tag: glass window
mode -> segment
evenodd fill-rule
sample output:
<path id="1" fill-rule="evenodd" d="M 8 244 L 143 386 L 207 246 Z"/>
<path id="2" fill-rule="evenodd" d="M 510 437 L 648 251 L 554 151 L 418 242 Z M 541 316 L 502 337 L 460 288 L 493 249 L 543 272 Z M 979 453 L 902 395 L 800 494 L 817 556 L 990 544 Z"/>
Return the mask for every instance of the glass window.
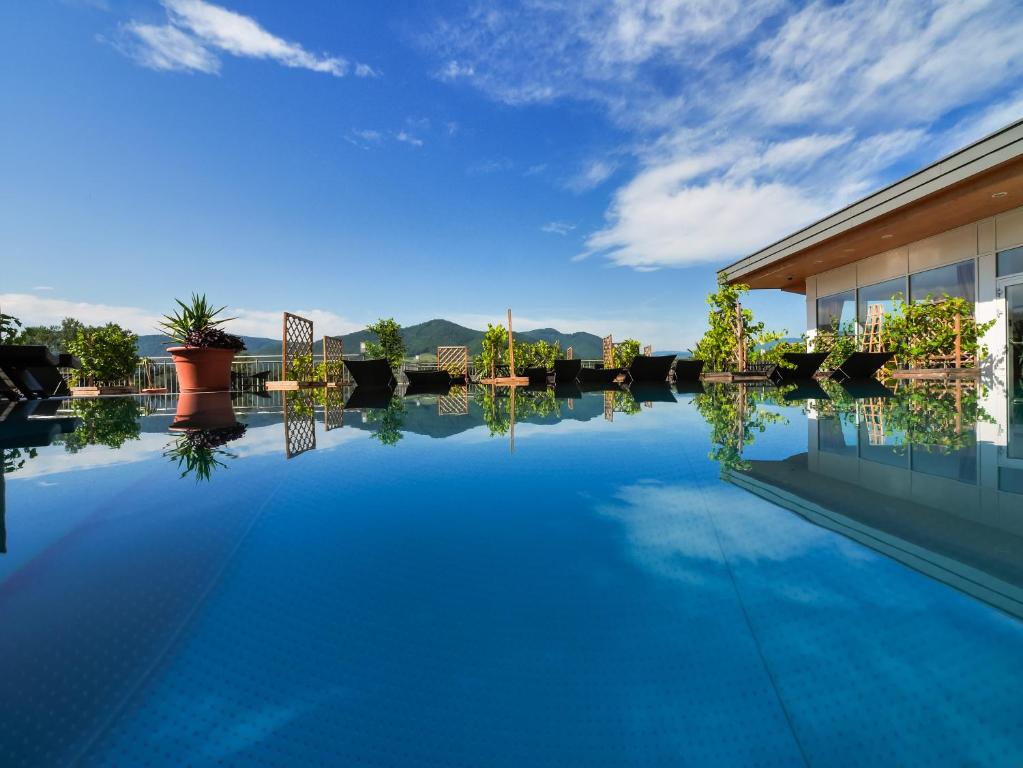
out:
<path id="1" fill-rule="evenodd" d="M 830 330 L 836 323 L 844 331 L 848 331 L 855 322 L 855 314 L 856 308 L 855 291 L 849 291 L 817 299 L 817 330 Z"/>
<path id="2" fill-rule="evenodd" d="M 913 445 L 911 449 L 911 467 L 913 471 L 929 475 L 947 478 L 969 484 L 977 484 L 977 446 L 972 442 L 960 448 L 950 448 L 939 446 L 929 446 Z"/>
<path id="3" fill-rule="evenodd" d="M 1019 273 L 1023 273 L 1023 246 L 999 252 L 997 255 L 997 265 L 996 272 L 998 277 Z"/>
<path id="4" fill-rule="evenodd" d="M 914 302 L 942 299 L 945 295 L 964 298 L 971 302 L 975 301 L 975 265 L 972 259 L 966 261 L 917 273 L 910 276 L 910 299 Z"/>
<path id="5" fill-rule="evenodd" d="M 877 305 L 882 306 L 884 312 L 889 313 L 894 310 L 896 300 L 905 301 L 906 291 L 906 278 L 897 278 L 888 281 L 860 288 L 858 294 L 858 319 L 861 326 L 865 323 L 870 306 Z"/>

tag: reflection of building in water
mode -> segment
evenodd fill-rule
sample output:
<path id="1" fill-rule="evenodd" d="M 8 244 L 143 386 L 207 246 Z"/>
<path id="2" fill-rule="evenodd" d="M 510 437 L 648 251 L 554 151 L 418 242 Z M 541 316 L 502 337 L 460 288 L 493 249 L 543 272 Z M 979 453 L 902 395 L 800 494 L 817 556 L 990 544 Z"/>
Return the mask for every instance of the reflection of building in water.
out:
<path id="1" fill-rule="evenodd" d="M 1023 431 L 1002 430 L 998 424 L 965 425 L 960 436 L 951 435 L 947 446 L 908 443 L 898 431 L 887 431 L 879 441 L 873 414 L 859 406 L 853 411 L 829 414 L 810 411 L 806 451 L 777 461 L 749 461 L 748 471 L 726 470 L 725 478 L 816 523 L 846 535 L 913 568 L 1023 618 Z M 1001 445 L 983 439 L 989 434 L 1009 436 Z"/>

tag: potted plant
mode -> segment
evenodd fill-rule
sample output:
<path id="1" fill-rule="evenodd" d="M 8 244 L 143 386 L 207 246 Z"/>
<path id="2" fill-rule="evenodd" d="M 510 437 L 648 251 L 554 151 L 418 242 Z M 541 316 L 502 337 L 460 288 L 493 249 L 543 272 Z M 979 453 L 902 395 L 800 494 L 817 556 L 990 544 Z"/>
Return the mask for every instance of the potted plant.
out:
<path id="1" fill-rule="evenodd" d="M 176 345 L 167 347 L 174 361 L 181 393 L 217 392 L 231 390 L 231 364 L 237 352 L 246 349 L 241 337 L 224 332 L 219 326 L 234 318 L 217 318 L 226 307 L 215 309 L 207 302 L 206 297 L 193 294 L 189 304 L 176 300 L 180 308 L 171 315 L 166 315 L 159 328 Z"/>
<path id="2" fill-rule="evenodd" d="M 215 429 L 204 429 L 190 430 L 181 435 L 165 449 L 164 456 L 177 463 L 178 468 L 182 470 L 180 478 L 193 474 L 197 482 L 210 480 L 214 470 L 228 466 L 220 458 L 237 458 L 234 454 L 222 449 L 227 443 L 238 439 L 244 435 L 247 429 L 246 425 L 238 423 L 232 426 Z"/>

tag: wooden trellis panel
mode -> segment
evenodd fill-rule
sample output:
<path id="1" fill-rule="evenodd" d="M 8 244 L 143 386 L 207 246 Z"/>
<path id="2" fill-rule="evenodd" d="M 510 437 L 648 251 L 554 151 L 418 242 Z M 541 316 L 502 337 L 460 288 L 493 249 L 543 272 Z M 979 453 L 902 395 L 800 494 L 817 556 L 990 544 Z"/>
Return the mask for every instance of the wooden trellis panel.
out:
<path id="1" fill-rule="evenodd" d="M 569 346 L 566 350 L 565 357 L 570 360 L 574 358 L 574 350 L 572 346 Z"/>
<path id="2" fill-rule="evenodd" d="M 877 398 L 864 401 L 863 406 L 863 416 L 865 421 L 869 444 L 873 446 L 883 446 L 885 442 L 885 404 L 883 399 Z"/>
<path id="3" fill-rule="evenodd" d="M 878 304 L 871 304 L 868 309 L 862 340 L 862 350 L 866 352 L 883 352 L 883 343 L 881 332 L 884 310 L 882 305 Z"/>
<path id="4" fill-rule="evenodd" d="M 437 370 L 446 370 L 451 376 L 468 375 L 469 350 L 467 346 L 439 346 L 437 349 Z"/>
<path id="5" fill-rule="evenodd" d="M 325 379 L 328 386 L 336 386 L 341 384 L 343 375 L 343 357 L 344 351 L 343 338 L 324 335 L 323 340 L 323 354 L 325 374 Z"/>
<path id="6" fill-rule="evenodd" d="M 641 353 L 645 356 L 651 356 L 653 351 L 652 345 L 648 345 L 643 347 L 643 352 Z"/>
<path id="7" fill-rule="evenodd" d="M 604 367 L 611 368 L 614 364 L 614 347 L 612 335 L 602 338 L 602 356 Z"/>
<path id="8" fill-rule="evenodd" d="M 469 396 L 467 387 L 453 387 L 447 395 L 442 395 L 438 397 L 437 407 L 438 415 L 443 416 L 469 415 Z"/>
<path id="9" fill-rule="evenodd" d="M 284 423 L 286 455 L 289 460 L 316 447 L 315 428 L 315 413 L 312 398 L 296 394 L 284 396 Z"/>
<path id="10" fill-rule="evenodd" d="M 344 406 L 344 398 L 339 388 L 331 388 L 325 391 L 324 412 L 324 427 L 327 432 L 343 426 Z"/>
<path id="11" fill-rule="evenodd" d="M 314 333 L 313 322 L 299 316 L 285 312 L 283 316 L 283 338 L 282 357 L 285 377 L 302 380 L 311 378 L 311 371 L 306 371 L 306 362 L 311 368 L 314 351 Z"/>

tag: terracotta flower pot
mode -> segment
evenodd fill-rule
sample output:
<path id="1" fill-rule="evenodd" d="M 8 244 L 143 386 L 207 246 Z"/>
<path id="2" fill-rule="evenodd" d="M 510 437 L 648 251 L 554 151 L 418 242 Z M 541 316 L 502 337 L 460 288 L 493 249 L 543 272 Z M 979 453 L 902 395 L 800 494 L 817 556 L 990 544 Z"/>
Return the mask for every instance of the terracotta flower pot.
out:
<path id="1" fill-rule="evenodd" d="M 186 347 L 172 347 L 167 350 L 174 360 L 181 393 L 192 393 L 229 391 L 231 387 L 231 364 L 237 351 L 229 349 Z"/>
<path id="2" fill-rule="evenodd" d="M 238 423 L 234 412 L 230 392 L 216 392 L 214 393 L 184 393 L 179 396 L 174 420 L 170 427 L 171 431 L 183 431 L 221 429 L 234 426 Z"/>

